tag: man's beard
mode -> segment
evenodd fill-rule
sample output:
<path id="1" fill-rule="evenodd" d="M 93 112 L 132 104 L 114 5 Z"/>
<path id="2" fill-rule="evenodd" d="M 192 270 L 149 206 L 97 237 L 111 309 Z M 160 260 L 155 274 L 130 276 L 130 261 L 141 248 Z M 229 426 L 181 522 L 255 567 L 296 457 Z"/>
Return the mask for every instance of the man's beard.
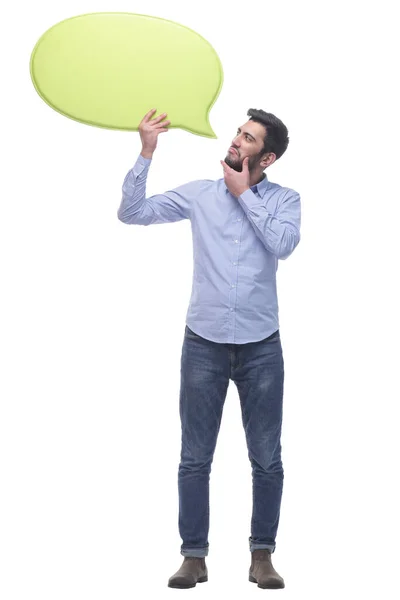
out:
<path id="1" fill-rule="evenodd" d="M 233 160 L 232 157 L 231 153 L 227 153 L 229 154 L 225 157 L 225 163 L 234 170 L 238 172 L 242 172 L 243 162 L 238 157 L 237 160 Z"/>
<path id="2" fill-rule="evenodd" d="M 237 154 L 228 153 L 225 159 L 225 163 L 230 167 L 237 172 L 242 172 L 243 168 L 243 160 L 240 159 Z M 264 151 L 261 152 L 254 156 L 249 158 L 248 165 L 249 172 L 251 172 L 254 168 L 261 157 Z"/>

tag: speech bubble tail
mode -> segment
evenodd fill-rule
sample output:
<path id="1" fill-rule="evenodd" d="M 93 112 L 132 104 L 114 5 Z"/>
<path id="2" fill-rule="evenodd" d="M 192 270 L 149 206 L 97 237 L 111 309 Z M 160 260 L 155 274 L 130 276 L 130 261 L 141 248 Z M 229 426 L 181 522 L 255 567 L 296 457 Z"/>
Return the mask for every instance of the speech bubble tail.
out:
<path id="1" fill-rule="evenodd" d="M 210 129 L 210 131 L 206 133 L 198 134 L 201 135 L 210 139 L 217 139 L 217 135 Z"/>
<path id="2" fill-rule="evenodd" d="M 207 137 L 214 139 L 217 139 L 217 135 L 215 133 L 212 129 L 213 128 L 209 127 L 209 133 L 208 131 Z"/>
<path id="3" fill-rule="evenodd" d="M 213 130 L 209 122 L 208 115 L 207 113 L 207 116 L 201 128 L 205 137 L 208 137 L 216 140 L 217 136 Z"/>

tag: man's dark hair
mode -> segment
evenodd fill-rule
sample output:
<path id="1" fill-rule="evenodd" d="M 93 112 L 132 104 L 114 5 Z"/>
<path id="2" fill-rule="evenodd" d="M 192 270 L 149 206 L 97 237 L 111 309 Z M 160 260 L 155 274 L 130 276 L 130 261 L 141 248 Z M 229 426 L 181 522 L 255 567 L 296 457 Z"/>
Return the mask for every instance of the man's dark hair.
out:
<path id="1" fill-rule="evenodd" d="M 264 139 L 264 147 L 261 154 L 271 152 L 275 154 L 277 159 L 279 159 L 287 149 L 289 141 L 288 130 L 281 120 L 274 115 L 266 112 L 260 109 L 249 109 L 247 115 L 254 121 L 263 125 L 266 129 L 266 135 Z"/>

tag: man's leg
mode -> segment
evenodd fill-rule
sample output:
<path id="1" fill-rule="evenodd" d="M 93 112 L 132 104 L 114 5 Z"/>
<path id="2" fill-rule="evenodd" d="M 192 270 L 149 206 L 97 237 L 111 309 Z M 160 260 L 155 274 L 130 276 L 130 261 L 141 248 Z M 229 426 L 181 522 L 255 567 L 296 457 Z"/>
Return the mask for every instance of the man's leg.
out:
<path id="1" fill-rule="evenodd" d="M 256 343 L 242 344 L 237 348 L 233 380 L 237 386 L 241 404 L 242 418 L 252 470 L 253 484 L 253 510 L 251 524 L 250 551 L 259 550 L 268 550 L 271 554 L 275 549 L 275 540 L 278 528 L 284 475 L 281 459 L 281 439 L 284 367 L 279 331 L 269 337 Z"/>
<path id="2" fill-rule="evenodd" d="M 178 481 L 179 493 L 179 531 L 182 539 L 181 554 L 187 557 L 204 557 L 208 555 L 209 508 L 209 481 L 213 457 L 219 432 L 223 409 L 229 383 L 230 367 L 229 352 L 226 345 L 209 341 L 199 336 L 186 327 L 182 351 L 181 368 L 180 410 L 182 433 L 181 460 L 179 467 Z"/>

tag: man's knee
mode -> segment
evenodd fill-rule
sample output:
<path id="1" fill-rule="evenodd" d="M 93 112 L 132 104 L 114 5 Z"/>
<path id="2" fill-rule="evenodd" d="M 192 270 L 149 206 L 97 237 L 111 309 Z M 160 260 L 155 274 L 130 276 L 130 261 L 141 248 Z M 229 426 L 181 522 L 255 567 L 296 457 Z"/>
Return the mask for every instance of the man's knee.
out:
<path id="1" fill-rule="evenodd" d="M 208 453 L 190 453 L 186 452 L 181 454 L 181 460 L 179 466 L 179 474 L 201 473 L 210 474 L 213 456 Z"/>

